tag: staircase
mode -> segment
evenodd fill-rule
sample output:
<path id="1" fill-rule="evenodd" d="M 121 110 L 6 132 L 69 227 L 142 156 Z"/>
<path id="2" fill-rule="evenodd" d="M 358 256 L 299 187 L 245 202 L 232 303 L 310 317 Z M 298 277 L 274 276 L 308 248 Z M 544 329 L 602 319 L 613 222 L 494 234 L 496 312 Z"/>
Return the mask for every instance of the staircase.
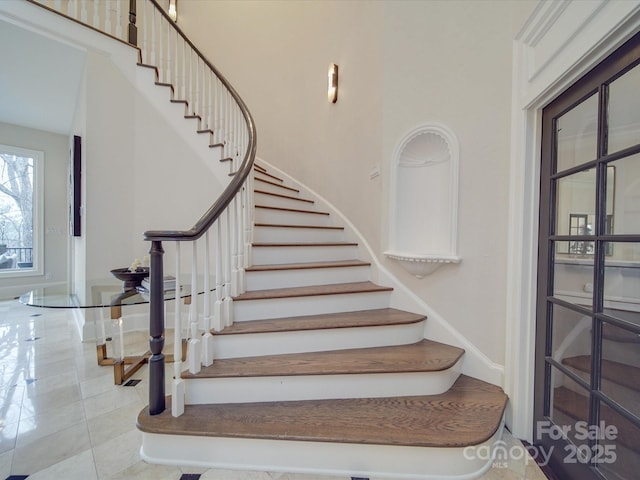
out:
<path id="1" fill-rule="evenodd" d="M 365 250 L 333 213 L 319 207 L 318 199 L 292 179 L 265 163 L 255 165 L 255 133 L 251 116 L 236 92 L 168 17 L 157 0 L 114 1 L 117 15 L 131 22 L 115 31 L 128 32 L 131 45 L 142 39 L 137 70 L 153 77 L 147 88 L 170 91 L 170 101 L 190 125 L 196 124 L 194 138 L 205 139 L 206 149 L 220 150 L 221 161 L 229 164 L 229 185 L 190 231 L 145 231 L 145 239 L 151 242 L 149 405 L 137 417 L 142 437 L 141 456 L 151 463 L 395 478 L 477 478 L 491 467 L 495 444 L 501 437 L 507 398 L 501 388 L 460 372 L 484 372 L 477 352 L 462 349 L 426 338 L 428 319 L 421 313 L 396 308 L 394 287 L 373 282 L 379 272 L 365 260 Z M 190 303 L 188 360 L 184 368 L 177 353 L 170 395 L 165 397 L 163 268 L 182 279 L 180 244 L 192 246 L 191 285 L 204 293 Z M 110 31 L 102 27 L 103 3 L 38 0 L 80 23 L 93 18 L 92 30 Z M 175 267 L 164 261 L 162 242 L 175 243 Z M 179 307 L 175 313 L 175 344 L 180 348 L 182 326 Z M 212 261 L 209 256 L 210 245 L 216 246 Z M 463 369 L 465 355 L 472 360 Z M 33 8 L 30 1 L 19 8 Z"/>
<path id="2" fill-rule="evenodd" d="M 371 264 L 358 259 L 358 244 L 346 241 L 344 229 L 293 182 L 257 165 L 254 170 L 254 240 L 251 246 L 253 264 L 246 269 L 247 291 L 233 298 L 234 324 L 214 333 L 215 362 L 196 373 L 182 372 L 186 391 L 184 415 L 173 417 L 168 409 L 160 415 L 149 415 L 146 408 L 139 414 L 138 427 L 143 433 L 142 456 L 151 463 L 187 463 L 212 467 L 309 472 L 358 476 L 381 476 L 427 478 L 474 478 L 491 466 L 491 458 L 476 458 L 469 446 L 490 445 L 500 438 L 506 397 L 500 388 L 460 373 L 464 349 L 424 339 L 425 316 L 389 307 L 393 289 L 371 283 Z"/>

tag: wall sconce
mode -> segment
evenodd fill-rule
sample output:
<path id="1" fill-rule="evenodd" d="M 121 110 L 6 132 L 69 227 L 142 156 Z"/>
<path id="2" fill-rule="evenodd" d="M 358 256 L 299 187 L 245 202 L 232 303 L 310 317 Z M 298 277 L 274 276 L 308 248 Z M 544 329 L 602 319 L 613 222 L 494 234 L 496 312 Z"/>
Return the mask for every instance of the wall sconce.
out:
<path id="1" fill-rule="evenodd" d="M 329 65 L 328 74 L 328 101 L 331 103 L 336 103 L 338 95 L 338 65 L 333 63 Z"/>
<path id="2" fill-rule="evenodd" d="M 169 0 L 168 14 L 171 19 L 175 22 L 177 22 L 177 0 Z"/>

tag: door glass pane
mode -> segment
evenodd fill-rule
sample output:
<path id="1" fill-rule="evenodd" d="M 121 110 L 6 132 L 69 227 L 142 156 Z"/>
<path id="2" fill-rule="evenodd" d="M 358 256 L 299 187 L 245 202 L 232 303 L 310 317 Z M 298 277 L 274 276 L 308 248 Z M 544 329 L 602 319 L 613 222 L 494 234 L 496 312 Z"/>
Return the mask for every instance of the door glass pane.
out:
<path id="1" fill-rule="evenodd" d="M 598 96 L 595 94 L 562 116 L 558 118 L 556 126 L 557 130 L 557 156 L 556 173 L 596 159 L 597 154 L 597 140 Z"/>
<path id="2" fill-rule="evenodd" d="M 615 401 L 636 415 L 640 418 L 640 337 L 635 332 L 606 323 L 607 328 L 603 329 L 602 368 L 602 377 L 601 390 Z"/>
<path id="3" fill-rule="evenodd" d="M 599 445 L 592 449 L 593 456 L 592 460 L 596 467 L 604 474 L 607 479 L 630 480 L 637 480 L 640 469 L 640 428 L 632 422 L 619 414 L 603 402 L 600 402 L 600 416 Z"/>
<path id="4" fill-rule="evenodd" d="M 635 324 L 640 326 L 640 242 L 608 242 L 607 248 L 613 254 L 605 257 L 604 286 L 604 307 L 607 314 Z"/>
<path id="5" fill-rule="evenodd" d="M 608 164 L 607 171 L 607 216 L 611 215 L 612 234 L 640 234 L 640 155 L 633 155 Z"/>
<path id="6" fill-rule="evenodd" d="M 640 143 L 640 64 L 610 84 L 609 89 L 608 122 L 608 153 L 612 153 L 617 151 Z"/>
<path id="7" fill-rule="evenodd" d="M 591 338 L 592 320 L 591 316 L 582 314 L 554 304 L 552 322 L 552 358 L 566 367 L 582 378 L 588 383 L 590 382 L 591 362 Z"/>
<path id="8" fill-rule="evenodd" d="M 595 234 L 596 184 L 596 172 L 594 168 L 557 179 L 556 235 L 573 235 L 588 236 Z M 569 253 L 576 255 L 592 255 L 594 246 L 593 242 L 582 241 L 569 243 Z"/>
<path id="9" fill-rule="evenodd" d="M 588 440 L 579 435 L 580 429 L 575 427 L 579 425 L 588 424 L 589 414 L 589 392 L 569 377 L 556 368 L 552 366 L 551 382 L 550 417 L 552 421 L 566 432 L 568 439 L 576 445 L 584 445 L 588 444 Z"/>
<path id="10" fill-rule="evenodd" d="M 571 252 L 575 247 L 573 245 L 580 242 L 556 242 L 556 251 L 554 255 L 554 267 L 553 296 L 575 304 L 591 307 L 593 303 L 594 255 L 577 255 L 573 253 L 566 253 L 567 251 Z"/>

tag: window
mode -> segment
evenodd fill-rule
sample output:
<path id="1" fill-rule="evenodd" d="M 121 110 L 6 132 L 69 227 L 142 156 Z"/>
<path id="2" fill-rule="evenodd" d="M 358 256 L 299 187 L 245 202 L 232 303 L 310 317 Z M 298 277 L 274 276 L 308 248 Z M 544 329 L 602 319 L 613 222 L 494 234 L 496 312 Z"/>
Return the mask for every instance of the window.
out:
<path id="1" fill-rule="evenodd" d="M 40 181 L 43 153 L 12 146 L 0 145 L 0 277 L 39 274 L 42 270 L 42 210 L 41 202 L 42 186 Z"/>

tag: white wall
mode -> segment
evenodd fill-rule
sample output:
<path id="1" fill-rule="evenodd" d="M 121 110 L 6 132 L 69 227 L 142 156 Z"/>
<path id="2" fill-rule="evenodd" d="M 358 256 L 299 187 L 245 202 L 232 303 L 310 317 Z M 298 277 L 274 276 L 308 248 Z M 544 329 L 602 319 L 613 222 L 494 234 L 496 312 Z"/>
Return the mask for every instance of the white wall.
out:
<path id="1" fill-rule="evenodd" d="M 0 143 L 44 152 L 44 227 L 45 231 L 44 266 L 43 275 L 5 278 L 0 278 L 0 298 L 7 298 L 24 293 L 24 285 L 43 285 L 49 283 L 65 282 L 67 278 L 68 241 L 69 237 L 67 191 L 68 193 L 68 179 L 69 145 L 67 136 L 0 122 Z"/>
<path id="2" fill-rule="evenodd" d="M 83 131 L 84 181 L 84 196 L 85 214 L 83 222 L 84 249 L 79 250 L 85 258 L 85 271 L 79 274 L 89 280 L 109 278 L 111 269 L 129 266 L 135 258 L 141 258 L 148 253 L 150 244 L 143 239 L 144 231 L 154 229 L 189 229 L 213 202 L 221 190 L 220 183 L 202 159 L 202 152 L 197 151 L 174 132 L 173 128 L 144 96 L 139 95 L 135 87 L 107 56 L 89 51 L 87 55 L 85 84 L 86 90 L 77 114 L 82 119 L 75 123 L 75 129 Z M 171 108 L 167 89 L 166 104 L 159 107 Z M 149 89 L 156 89 L 150 76 Z M 177 121 L 186 121 L 176 112 Z M 195 123 L 192 136 L 197 137 Z"/>
<path id="3" fill-rule="evenodd" d="M 512 39 L 533 6 L 533 2 L 457 1 L 431 1 L 427 2 L 385 2 L 384 44 L 383 157 L 387 166 L 397 144 L 408 131 L 423 123 L 434 122 L 444 124 L 454 132 L 460 144 L 458 250 L 463 261 L 458 265 L 443 266 L 432 275 L 418 281 L 389 260 L 385 263 L 395 274 L 493 361 L 504 364 L 504 334 L 509 171 Z M 381 237 L 386 241 L 387 223 L 383 221 Z"/>
<path id="4" fill-rule="evenodd" d="M 512 40 L 536 2 L 469 1 L 387 2 L 343 1 L 280 2 L 276 1 L 215 2 L 181 2 L 179 25 L 232 82 L 256 118 L 259 155 L 322 194 L 355 224 L 387 267 L 494 362 L 504 363 L 504 339 L 512 52 Z M 387 222 L 389 166 L 395 146 L 408 131 L 425 122 L 441 122 L 452 129 L 460 141 L 460 186 L 459 253 L 463 259 L 460 265 L 443 267 L 425 280 L 417 280 L 382 254 L 387 245 Z M 340 66 L 339 100 L 334 106 L 326 102 L 326 69 L 331 61 Z M 372 180 L 368 177 L 371 170 L 379 164 L 383 175 Z"/>

